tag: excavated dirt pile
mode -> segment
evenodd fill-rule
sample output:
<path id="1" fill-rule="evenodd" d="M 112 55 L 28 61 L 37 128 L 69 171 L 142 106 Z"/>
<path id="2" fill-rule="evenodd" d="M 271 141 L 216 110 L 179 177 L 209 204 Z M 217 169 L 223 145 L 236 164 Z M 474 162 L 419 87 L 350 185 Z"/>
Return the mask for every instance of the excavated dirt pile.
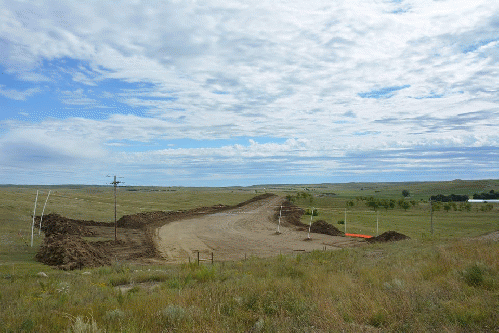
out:
<path id="1" fill-rule="evenodd" d="M 89 226 L 102 225 L 110 226 L 108 224 L 100 222 L 76 220 L 63 217 L 57 214 L 50 214 L 43 217 L 41 230 L 46 234 L 44 240 L 35 257 L 36 261 L 65 270 L 81 269 L 83 267 L 96 267 L 111 264 L 111 258 L 110 253 L 104 249 L 99 248 L 81 238 L 97 236 L 95 231 L 91 230 Z M 40 217 L 36 217 L 37 225 L 39 225 Z"/>
<path id="2" fill-rule="evenodd" d="M 70 219 L 61 216 L 57 214 L 50 214 L 43 217 L 41 230 L 44 232 L 45 236 L 49 236 L 55 234 L 67 234 L 85 236 L 93 236 L 93 232 L 89 230 L 86 226 L 81 224 L 82 221 Z M 38 226 L 40 222 L 40 217 L 36 217 L 36 225 Z M 88 224 L 94 221 L 88 221 Z"/>
<path id="3" fill-rule="evenodd" d="M 181 210 L 177 211 L 160 211 L 140 213 L 129 215 L 125 215 L 117 221 L 117 226 L 123 228 L 132 228 L 136 229 L 158 227 L 172 221 L 204 214 L 209 214 L 219 212 L 232 207 L 218 204 L 210 207 L 201 207 L 186 211 Z"/>
<path id="4" fill-rule="evenodd" d="M 313 222 L 310 228 L 311 233 L 316 233 L 325 234 L 333 236 L 344 236 L 344 233 L 339 230 L 334 226 L 330 224 L 323 220 L 320 220 Z"/>
<path id="5" fill-rule="evenodd" d="M 281 223 L 296 226 L 297 230 L 304 231 L 308 230 L 309 225 L 301 222 L 301 218 L 305 211 L 301 208 L 296 206 L 292 203 L 287 200 L 282 203 Z M 329 235 L 334 236 L 344 236 L 344 233 L 339 230 L 334 226 L 328 223 L 323 220 L 319 220 L 312 223 L 310 230 L 313 233 L 317 233 Z M 279 217 L 279 211 L 278 209 L 275 217 L 276 221 Z"/>
<path id="6" fill-rule="evenodd" d="M 92 267 L 110 265 L 113 260 L 123 260 L 144 261 L 160 257 L 154 245 L 153 238 L 154 229 L 171 222 L 206 214 L 212 214 L 237 207 L 241 207 L 249 203 L 274 196 L 274 194 L 263 194 L 235 206 L 216 205 L 211 207 L 202 207 L 184 211 L 160 211 L 127 215 L 120 218 L 117 222 L 117 240 L 114 240 L 115 236 L 114 223 L 78 220 L 69 219 L 56 214 L 50 214 L 43 217 L 41 230 L 46 234 L 44 241 L 35 257 L 37 261 L 65 270 L 80 269 L 84 267 Z M 40 216 L 36 218 L 36 226 L 40 225 Z"/>
<path id="7" fill-rule="evenodd" d="M 407 236 L 394 231 L 388 231 L 378 236 L 366 239 L 366 241 L 371 242 L 384 242 L 397 241 L 409 239 L 411 238 Z"/>
<path id="8" fill-rule="evenodd" d="M 287 200 L 282 203 L 281 219 L 281 223 L 285 225 L 291 225 L 303 228 L 307 226 L 300 221 L 301 217 L 305 212 L 304 210 L 296 206 L 292 203 Z M 273 216 L 276 221 L 279 219 L 279 210 L 277 210 L 275 215 Z"/>
<path id="9" fill-rule="evenodd" d="M 111 264 L 111 259 L 106 251 L 95 247 L 90 244 L 77 235 L 55 233 L 46 237 L 36 256 L 36 260 L 48 265 L 57 267 L 64 270 L 80 269 L 84 267 L 96 267 Z"/>

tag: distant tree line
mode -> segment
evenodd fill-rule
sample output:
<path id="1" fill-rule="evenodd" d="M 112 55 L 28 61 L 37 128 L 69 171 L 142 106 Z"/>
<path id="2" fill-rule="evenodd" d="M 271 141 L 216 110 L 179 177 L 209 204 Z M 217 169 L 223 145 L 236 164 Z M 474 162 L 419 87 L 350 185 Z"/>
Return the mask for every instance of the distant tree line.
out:
<path id="1" fill-rule="evenodd" d="M 473 195 L 473 199 L 489 200 L 494 199 L 499 199 L 499 193 L 495 193 L 494 190 L 490 190 L 490 192 L 484 192 L 480 194 L 475 194 Z"/>
<path id="2" fill-rule="evenodd" d="M 393 209 L 397 206 L 402 209 L 406 210 L 417 205 L 417 202 L 414 200 L 409 201 L 402 199 L 397 200 L 391 199 L 382 199 L 371 197 L 367 198 L 360 198 L 357 200 L 364 200 L 367 207 L 372 208 L 376 212 L 380 207 L 386 210 Z M 348 202 L 347 205 L 348 207 Z"/>
<path id="3" fill-rule="evenodd" d="M 314 198 L 312 194 L 305 192 L 297 192 L 295 196 L 291 195 L 287 195 L 286 197 L 288 201 L 295 203 L 297 200 L 302 199 L 308 200 L 312 205 Z"/>
<path id="4" fill-rule="evenodd" d="M 437 194 L 439 195 L 431 196 L 430 199 L 431 201 L 436 202 L 461 202 L 468 201 L 469 197 L 466 195 L 458 195 L 452 194 L 447 196 L 442 194 Z"/>

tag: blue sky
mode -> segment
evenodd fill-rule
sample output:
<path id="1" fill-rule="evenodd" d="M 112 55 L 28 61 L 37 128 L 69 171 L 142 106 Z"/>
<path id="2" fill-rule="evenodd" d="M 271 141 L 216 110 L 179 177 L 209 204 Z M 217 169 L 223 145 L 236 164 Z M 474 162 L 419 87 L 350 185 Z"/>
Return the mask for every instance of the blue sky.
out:
<path id="1" fill-rule="evenodd" d="M 108 2 L 86 1 L 0 1 L 0 184 L 106 184 L 111 174 L 122 176 L 127 185 L 194 186 L 220 186 L 289 183 L 408 181 L 497 178 L 499 146 L 499 1 L 426 0 L 252 1 L 182 1 L 162 2 L 118 1 Z"/>

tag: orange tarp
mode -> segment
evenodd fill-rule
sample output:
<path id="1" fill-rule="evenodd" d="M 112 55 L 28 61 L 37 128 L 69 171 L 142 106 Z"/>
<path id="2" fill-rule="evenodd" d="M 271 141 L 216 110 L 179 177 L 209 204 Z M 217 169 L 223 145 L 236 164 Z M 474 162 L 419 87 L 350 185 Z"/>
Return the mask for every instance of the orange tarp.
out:
<path id="1" fill-rule="evenodd" d="M 366 238 L 371 238 L 374 236 L 366 235 L 358 234 L 354 234 L 346 233 L 345 236 L 355 237 Z"/>

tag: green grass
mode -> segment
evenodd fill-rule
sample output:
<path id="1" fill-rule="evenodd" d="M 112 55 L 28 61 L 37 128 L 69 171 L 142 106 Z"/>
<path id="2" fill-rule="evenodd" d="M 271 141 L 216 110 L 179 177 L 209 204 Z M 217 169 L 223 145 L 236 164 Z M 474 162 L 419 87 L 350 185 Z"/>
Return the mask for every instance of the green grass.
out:
<path id="1" fill-rule="evenodd" d="M 109 332 L 167 331 L 218 332 L 248 331 L 253 328 L 266 332 L 321 331 L 355 331 L 378 328 L 386 332 L 446 331 L 457 332 L 498 330 L 499 282 L 499 243 L 454 240 L 450 241 L 412 240 L 403 242 L 370 246 L 345 250 L 307 253 L 295 256 L 280 256 L 268 259 L 250 259 L 246 261 L 219 263 L 212 265 L 150 266 L 118 265 L 68 273 L 41 266 L 0 265 L 0 324 L 2 331 L 52 332 L 74 330 L 82 326 Z M 124 284 L 135 284 L 126 294 L 115 287 Z M 40 277 L 35 274 L 42 269 L 49 277 Z"/>
<path id="2" fill-rule="evenodd" d="M 34 248 L 28 246 L 36 187 L 0 187 L 0 331 L 5 332 L 208 332 L 342 332 L 374 331 L 389 332 L 423 332 L 427 331 L 468 332 L 499 331 L 499 242 L 469 241 L 462 237 L 478 235 L 499 229 L 496 205 L 491 212 L 438 211 L 434 213 L 434 236 L 429 235 L 429 209 L 424 199 L 433 194 L 465 194 L 498 188 L 495 181 L 407 184 L 355 184 L 264 187 L 284 195 L 307 190 L 314 194 L 312 203 L 306 200 L 296 202 L 303 208 L 318 207 L 320 214 L 313 219 L 324 219 L 342 229 L 336 222 L 343 219 L 347 200 L 353 199 L 355 204 L 347 214 L 347 231 L 375 232 L 376 214 L 355 198 L 367 194 L 399 199 L 404 188 L 420 201 L 417 206 L 406 211 L 400 208 L 379 211 L 380 232 L 394 230 L 412 236 L 410 241 L 368 245 L 358 248 L 301 254 L 263 259 L 251 258 L 245 261 L 195 265 L 141 266 L 118 262 L 111 266 L 68 272 L 56 270 L 34 261 L 34 255 L 42 237 L 35 237 Z M 263 187 L 215 189 L 147 188 L 120 189 L 118 195 L 118 216 L 145 211 L 186 209 L 217 204 L 236 204 L 264 191 Z M 110 222 L 114 217 L 112 187 L 54 187 L 45 214 L 52 212 L 73 218 Z M 45 200 L 46 192 L 39 198 L 38 215 Z M 319 197 L 319 193 L 334 193 L 335 196 Z M 129 287 L 127 293 L 118 289 L 122 284 Z M 49 277 L 36 275 L 43 270 Z M 310 215 L 303 219 L 308 223 Z"/>
<path id="3" fill-rule="evenodd" d="M 431 237 L 441 239 L 476 236 L 499 230 L 499 204 L 493 204 L 493 210 L 484 212 L 480 208 L 482 204 L 473 204 L 471 211 L 456 211 L 452 209 L 448 211 L 442 210 L 433 212 L 433 235 L 431 235 L 431 217 L 429 203 L 425 201 L 415 201 L 416 205 L 406 210 L 397 207 L 393 209 L 378 208 L 376 212 L 371 208 L 366 206 L 365 200 L 358 200 L 355 196 L 350 199 L 339 197 L 320 197 L 314 196 L 312 202 L 308 199 L 301 199 L 295 200 L 295 204 L 305 209 L 309 209 L 313 207 L 318 210 L 319 215 L 313 217 L 313 221 L 322 219 L 344 232 L 346 226 L 337 222 L 345 220 L 345 209 L 347 210 L 346 219 L 347 233 L 361 233 L 371 235 L 381 234 L 386 231 L 393 230 L 407 235 L 413 238 Z M 303 223 L 310 224 L 310 215 L 305 215 L 301 217 Z M 354 201 L 354 206 L 346 208 L 349 200 Z M 397 200 L 401 198 L 400 192 L 397 196 L 391 197 Z"/>

